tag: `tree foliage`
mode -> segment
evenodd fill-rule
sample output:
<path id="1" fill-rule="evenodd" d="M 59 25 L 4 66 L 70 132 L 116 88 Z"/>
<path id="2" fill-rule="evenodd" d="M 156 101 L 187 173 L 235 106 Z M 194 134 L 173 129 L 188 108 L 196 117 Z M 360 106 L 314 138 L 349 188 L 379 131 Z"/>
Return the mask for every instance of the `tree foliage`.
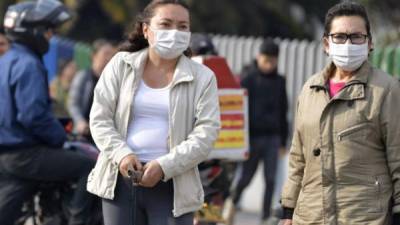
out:
<path id="1" fill-rule="evenodd" d="M 315 30 L 315 21 L 322 25 L 326 11 L 340 0 L 281 0 L 277 1 L 265 0 L 185 0 L 191 9 L 192 27 L 193 32 L 202 32 L 222 34 L 239 35 L 272 36 L 286 38 L 304 38 L 313 39 Z M 74 20 L 65 26 L 62 32 L 69 37 L 80 40 L 91 41 L 99 37 L 117 40 L 121 40 L 124 34 L 133 22 L 138 12 L 147 5 L 150 0 L 63 0 L 74 13 Z M 400 24 L 400 7 L 399 0 L 358 0 L 367 6 L 373 16 L 385 15 L 384 18 L 394 24 Z M 0 0 L 0 15 L 2 19 L 7 6 L 17 1 L 15 0 Z M 292 13 L 295 8 L 300 17 Z"/>

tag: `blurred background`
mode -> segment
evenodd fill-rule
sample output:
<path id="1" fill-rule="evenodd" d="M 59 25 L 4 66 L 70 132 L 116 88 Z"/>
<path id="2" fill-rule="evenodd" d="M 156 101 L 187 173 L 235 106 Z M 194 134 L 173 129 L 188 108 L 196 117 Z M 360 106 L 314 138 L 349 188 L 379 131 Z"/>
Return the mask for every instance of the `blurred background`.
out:
<path id="1" fill-rule="evenodd" d="M 191 32 L 209 34 L 219 54 L 227 59 L 228 64 L 235 75 L 239 76 L 244 66 L 250 63 L 254 58 L 264 38 L 271 37 L 279 44 L 280 50 L 278 66 L 278 71 L 286 77 L 289 106 L 288 118 L 290 125 L 293 117 L 293 105 L 302 86 L 306 79 L 324 66 L 328 59 L 322 50 L 321 42 L 324 18 L 328 9 L 340 1 L 336 0 L 231 0 L 185 0 L 191 10 Z M 79 69 L 89 68 L 91 61 L 91 44 L 95 39 L 104 38 L 119 44 L 133 23 L 136 15 L 150 0 L 64 0 L 63 2 L 74 12 L 74 19 L 63 26 L 58 33 L 58 38 L 52 39 L 50 51 L 45 57 L 45 62 L 51 79 L 58 73 L 60 59 L 74 59 Z M 396 76 L 400 76 L 400 0 L 357 0 L 367 7 L 369 17 L 371 24 L 374 47 L 370 59 L 374 65 Z M 244 211 L 257 214 L 261 209 L 261 197 L 264 183 L 260 168 L 251 184 L 243 194 L 241 205 Z M 285 177 L 286 160 L 282 158 L 279 173 L 274 203 L 277 208 L 280 188 Z M 11 0 L 0 0 L 0 21 L 3 25 L 3 19 L 7 6 L 22 1 Z M 251 225 L 252 214 L 246 215 L 237 223 Z"/>
<path id="2" fill-rule="evenodd" d="M 238 0 L 185 0 L 191 9 L 192 23 L 192 31 L 217 34 L 247 36 L 267 36 L 284 38 L 313 40 L 321 38 L 324 16 L 328 9 L 340 1 L 334 0 L 282 0 L 278 1 L 266 0 L 248 0 L 244 1 Z M 150 0 L 63 0 L 75 13 L 74 19 L 63 27 L 61 34 L 71 39 L 90 42 L 99 37 L 120 41 L 126 30 L 132 23 L 137 12 L 147 4 Z M 400 2 L 396 0 L 358 0 L 368 8 L 376 42 L 380 44 L 387 44 L 399 41 L 400 21 Z M 7 6 L 19 1 L 13 0 L 0 0 L 0 19 L 4 16 Z"/>

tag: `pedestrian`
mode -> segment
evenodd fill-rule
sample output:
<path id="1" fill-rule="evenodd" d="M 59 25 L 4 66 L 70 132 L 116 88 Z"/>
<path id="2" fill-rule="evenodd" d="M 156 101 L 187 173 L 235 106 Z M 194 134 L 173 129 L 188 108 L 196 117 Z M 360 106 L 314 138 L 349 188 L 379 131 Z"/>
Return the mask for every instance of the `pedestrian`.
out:
<path id="1" fill-rule="evenodd" d="M 9 48 L 10 44 L 8 39 L 5 34 L 4 30 L 1 27 L 0 29 L 0 58 Z"/>
<path id="2" fill-rule="evenodd" d="M 271 39 L 266 39 L 260 47 L 259 52 L 254 62 L 244 70 L 243 78 L 241 82 L 242 87 L 247 88 L 249 99 L 250 145 L 250 157 L 239 168 L 240 174 L 237 182 L 233 184 L 232 199 L 234 204 L 237 205 L 244 189 L 248 186 L 254 175 L 257 169 L 259 161 L 263 161 L 265 189 L 261 219 L 266 223 L 271 218 L 271 205 L 275 182 L 275 177 L 279 152 L 285 152 L 286 141 L 288 133 L 287 112 L 288 109 L 285 78 L 277 72 L 277 67 L 279 51 L 279 46 Z"/>
<path id="3" fill-rule="evenodd" d="M 310 224 L 352 224 L 385 225 L 400 224 L 399 216 L 400 208 L 400 128 L 397 117 L 400 113 L 400 84 L 398 80 L 375 68 L 367 60 L 373 46 L 369 20 L 364 6 L 355 2 L 344 1 L 330 8 L 326 15 L 323 42 L 325 51 L 332 60 L 323 70 L 310 78 L 305 84 L 298 98 L 297 108 L 292 146 L 290 151 L 289 176 L 283 191 L 281 202 L 284 208 L 283 225 Z"/>
<path id="4" fill-rule="evenodd" d="M 64 62 L 61 66 L 60 73 L 53 80 L 50 85 L 50 96 L 52 99 L 52 105 L 53 111 L 56 117 L 61 118 L 68 118 L 70 117 L 69 113 L 67 109 L 67 105 L 69 92 L 72 81 L 77 71 L 77 67 L 76 63 L 72 60 Z"/>
<path id="5" fill-rule="evenodd" d="M 69 113 L 74 123 L 74 129 L 78 135 L 85 137 L 89 140 L 91 140 L 89 125 L 89 115 L 93 100 L 94 89 L 103 70 L 106 65 L 115 53 L 115 47 L 109 42 L 103 39 L 99 39 L 93 42 L 93 47 L 91 67 L 87 69 L 80 71 L 75 75 L 70 88 L 67 104 Z"/>
<path id="6" fill-rule="evenodd" d="M 210 69 L 189 59 L 190 23 L 188 6 L 177 0 L 157 0 L 150 2 L 137 18 L 134 29 L 129 35 L 128 40 L 122 51 L 116 54 L 106 66 L 95 88 L 94 99 L 90 115 L 90 127 L 93 138 L 101 152 L 94 170 L 89 176 L 88 190 L 103 198 L 103 212 L 105 225 L 124 225 L 128 224 L 145 225 L 184 225 L 193 224 L 193 212 L 202 207 L 204 196 L 197 165 L 206 159 L 216 139 L 220 125 L 220 119 L 216 79 Z M 142 177 L 135 187 L 127 180 L 133 170 L 142 173 Z"/>

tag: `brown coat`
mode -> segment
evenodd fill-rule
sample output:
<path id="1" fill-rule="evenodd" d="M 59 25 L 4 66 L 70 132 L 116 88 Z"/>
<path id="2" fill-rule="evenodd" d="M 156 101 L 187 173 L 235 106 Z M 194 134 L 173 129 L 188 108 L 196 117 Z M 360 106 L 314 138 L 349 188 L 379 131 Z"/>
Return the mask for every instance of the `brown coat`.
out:
<path id="1" fill-rule="evenodd" d="M 400 212 L 400 126 L 399 122 L 400 108 L 400 82 L 381 71 L 372 67 L 367 61 L 340 92 L 331 99 L 326 84 L 329 76 L 335 67 L 332 63 L 321 72 L 310 78 L 305 84 L 299 97 L 295 125 L 294 136 L 290 153 L 289 176 L 284 188 L 282 198 L 283 207 L 295 208 L 293 219 L 293 224 L 360 225 L 383 225 L 390 224 L 391 212 Z"/>

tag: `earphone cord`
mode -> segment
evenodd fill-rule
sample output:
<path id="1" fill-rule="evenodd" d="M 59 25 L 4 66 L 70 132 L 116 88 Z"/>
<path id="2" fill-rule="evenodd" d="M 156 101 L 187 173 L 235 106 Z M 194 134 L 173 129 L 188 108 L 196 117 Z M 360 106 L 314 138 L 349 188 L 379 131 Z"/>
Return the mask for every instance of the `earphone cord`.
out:
<path id="1" fill-rule="evenodd" d="M 136 213 L 137 207 L 136 192 L 136 188 L 131 182 L 131 211 L 130 209 L 131 217 L 131 225 L 136 225 Z"/>

